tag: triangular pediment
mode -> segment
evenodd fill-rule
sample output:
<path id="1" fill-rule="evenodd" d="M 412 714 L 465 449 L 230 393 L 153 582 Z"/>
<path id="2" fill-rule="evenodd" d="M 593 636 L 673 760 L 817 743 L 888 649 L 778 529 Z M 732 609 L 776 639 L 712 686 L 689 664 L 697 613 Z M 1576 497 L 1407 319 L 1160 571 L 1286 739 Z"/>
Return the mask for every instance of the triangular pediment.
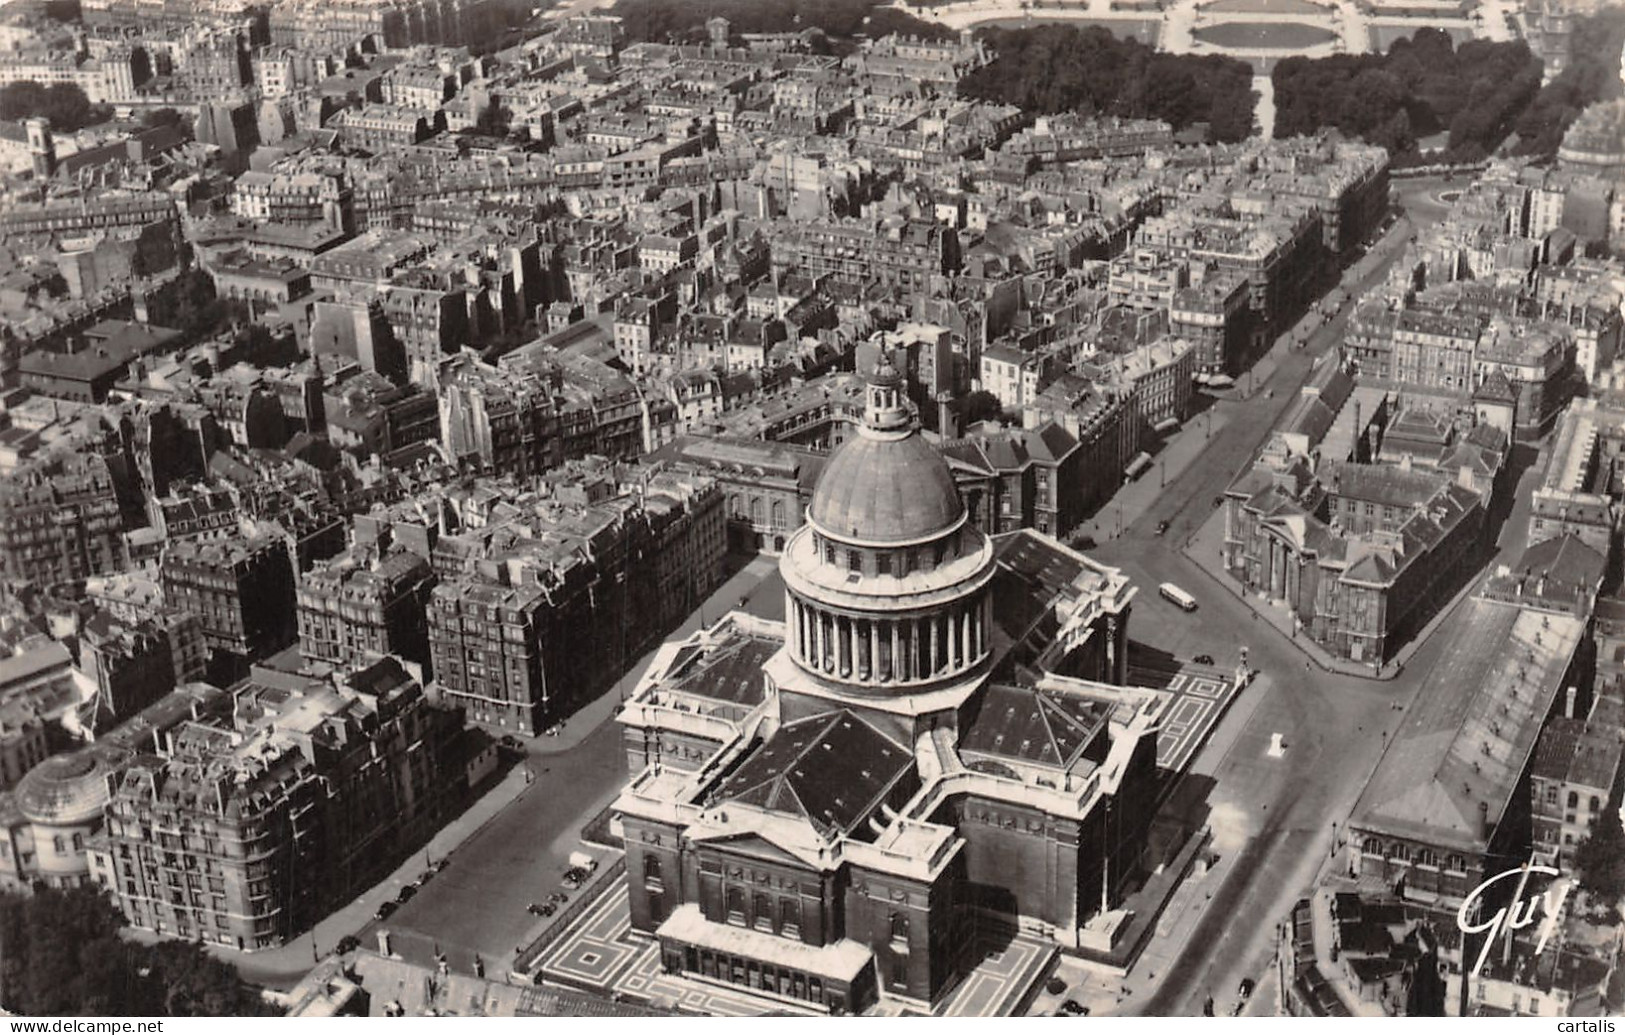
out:
<path id="1" fill-rule="evenodd" d="M 733 854 L 773 863 L 805 866 L 807 861 L 795 853 L 776 844 L 757 831 L 729 832 L 720 832 L 713 834 L 695 834 L 691 829 L 690 836 L 694 842 L 716 847 Z"/>

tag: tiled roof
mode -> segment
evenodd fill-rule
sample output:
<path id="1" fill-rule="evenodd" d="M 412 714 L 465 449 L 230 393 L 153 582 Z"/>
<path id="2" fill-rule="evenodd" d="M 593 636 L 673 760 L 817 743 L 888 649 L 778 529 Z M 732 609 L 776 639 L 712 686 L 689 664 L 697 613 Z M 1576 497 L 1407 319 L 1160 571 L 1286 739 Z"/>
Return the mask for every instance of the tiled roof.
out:
<path id="1" fill-rule="evenodd" d="M 996 684 L 989 686 L 970 725 L 962 731 L 959 747 L 962 752 L 995 755 L 1018 761 L 1070 769 L 1107 720 L 1107 708 L 1099 702 L 1034 688 Z"/>
<path id="2" fill-rule="evenodd" d="M 1484 823 L 1496 826 L 1507 809 L 1585 625 L 1576 618 L 1527 611 L 1516 606 L 1474 598 L 1460 616 L 1398 733 L 1392 738 L 1353 811 L 1352 826 L 1479 852 L 1486 847 Z"/>
<path id="3" fill-rule="evenodd" d="M 786 724 L 752 753 L 717 790 L 717 797 L 805 818 L 821 831 L 848 835 L 869 816 L 892 787 L 914 768 L 912 753 L 845 709 Z"/>

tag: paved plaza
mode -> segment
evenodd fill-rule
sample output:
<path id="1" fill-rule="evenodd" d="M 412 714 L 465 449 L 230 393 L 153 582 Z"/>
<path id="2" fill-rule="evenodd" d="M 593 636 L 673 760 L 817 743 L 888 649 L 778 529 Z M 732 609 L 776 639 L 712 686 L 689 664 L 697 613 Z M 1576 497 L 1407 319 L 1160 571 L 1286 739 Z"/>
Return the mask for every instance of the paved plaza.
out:
<path id="1" fill-rule="evenodd" d="M 1164 710 L 1158 745 L 1158 766 L 1166 771 L 1179 772 L 1186 767 L 1217 724 L 1241 687 L 1234 679 L 1208 668 L 1187 668 L 1170 673 L 1130 666 L 1130 684 L 1158 690 L 1171 698 Z"/>
<path id="2" fill-rule="evenodd" d="M 628 892 L 624 879 L 618 879 L 562 934 L 556 944 L 543 955 L 539 978 L 607 996 L 626 996 L 684 1012 L 720 1016 L 752 1016 L 770 1014 L 814 1015 L 817 1011 L 806 1005 L 780 997 L 749 993 L 703 979 L 666 973 L 661 967 L 658 941 L 630 928 Z M 1050 969 L 1057 952 L 1054 946 L 992 926 L 977 932 L 967 950 L 977 962 L 932 1011 L 937 1016 L 992 1017 L 1012 1014 L 1024 1003 Z M 872 1012 L 881 1016 L 920 1015 L 920 1004 L 883 998 Z"/>

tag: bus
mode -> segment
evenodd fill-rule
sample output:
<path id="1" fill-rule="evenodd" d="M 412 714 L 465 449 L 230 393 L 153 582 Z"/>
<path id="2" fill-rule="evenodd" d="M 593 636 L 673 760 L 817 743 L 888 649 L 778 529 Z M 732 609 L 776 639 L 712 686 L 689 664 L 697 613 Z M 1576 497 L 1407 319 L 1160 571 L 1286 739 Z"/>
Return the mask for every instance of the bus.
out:
<path id="1" fill-rule="evenodd" d="M 1197 609 L 1197 602 L 1190 594 L 1172 583 L 1164 583 L 1159 586 L 1160 595 L 1185 611 L 1192 612 Z"/>

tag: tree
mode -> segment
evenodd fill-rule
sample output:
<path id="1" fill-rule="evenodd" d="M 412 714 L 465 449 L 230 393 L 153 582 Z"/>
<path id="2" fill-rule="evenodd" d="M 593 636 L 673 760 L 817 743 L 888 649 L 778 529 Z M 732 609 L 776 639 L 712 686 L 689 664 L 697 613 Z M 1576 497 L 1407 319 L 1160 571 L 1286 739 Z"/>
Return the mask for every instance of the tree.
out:
<path id="1" fill-rule="evenodd" d="M 1625 897 L 1625 832 L 1622 828 L 1617 809 L 1605 809 L 1595 822 L 1589 835 L 1577 846 L 1574 856 L 1574 863 L 1581 887 L 1605 900 L 1611 905 Z"/>
<path id="2" fill-rule="evenodd" d="M 0 118 L 16 121 L 32 117 L 44 117 L 49 121 L 52 129 L 59 132 L 72 132 L 105 118 L 108 113 L 105 107 L 92 106 L 81 87 L 72 83 L 57 83 L 46 86 L 30 81 L 13 82 L 0 89 Z"/>
<path id="3" fill-rule="evenodd" d="M 276 1012 L 230 966 L 207 955 L 199 943 L 167 942 L 143 946 L 118 937 L 122 918 L 99 889 L 84 887 L 64 890 L 42 889 L 30 897 L 0 894 L 0 1008 L 25 1015 L 226 1016 L 261 1015 Z"/>
<path id="4" fill-rule="evenodd" d="M 1042 113 L 1112 114 L 1129 118 L 1158 118 L 1178 129 L 1205 121 L 1214 139 L 1243 140 L 1250 133 L 1255 102 L 1250 64 L 1214 55 L 1160 54 L 1133 39 L 1119 39 L 1102 27 L 1046 26 L 1037 28 L 988 30 L 982 34 L 996 58 L 960 80 L 961 96 L 1015 106 Z"/>
<path id="5" fill-rule="evenodd" d="M 963 401 L 961 409 L 962 422 L 967 425 L 986 420 L 998 420 L 1003 412 L 1001 401 L 989 391 L 979 390 L 968 394 Z"/>

